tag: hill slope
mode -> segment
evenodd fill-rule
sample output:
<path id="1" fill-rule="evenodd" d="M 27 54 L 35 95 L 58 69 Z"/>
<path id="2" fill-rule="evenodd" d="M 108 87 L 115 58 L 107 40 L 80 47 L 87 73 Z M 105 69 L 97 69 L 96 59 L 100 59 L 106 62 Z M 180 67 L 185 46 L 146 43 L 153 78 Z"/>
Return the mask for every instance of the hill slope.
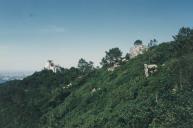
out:
<path id="1" fill-rule="evenodd" d="M 65 69 L 61 72 L 56 74 L 52 72 L 44 70 L 36 73 L 29 77 L 28 77 L 21 81 L 11 81 L 0 86 L 0 128 L 59 128 L 63 127 L 70 128 L 124 128 L 191 128 L 193 123 L 193 65 L 193 35 L 192 30 L 190 34 L 179 33 L 175 38 L 175 41 L 160 44 L 151 48 L 144 54 L 137 57 L 122 65 L 112 72 L 108 72 L 105 68 L 97 69 L 86 75 L 82 75 L 76 68 Z M 154 63 L 158 65 L 158 72 L 147 78 L 144 75 L 144 63 Z M 67 87 L 71 82 L 72 86 Z"/>

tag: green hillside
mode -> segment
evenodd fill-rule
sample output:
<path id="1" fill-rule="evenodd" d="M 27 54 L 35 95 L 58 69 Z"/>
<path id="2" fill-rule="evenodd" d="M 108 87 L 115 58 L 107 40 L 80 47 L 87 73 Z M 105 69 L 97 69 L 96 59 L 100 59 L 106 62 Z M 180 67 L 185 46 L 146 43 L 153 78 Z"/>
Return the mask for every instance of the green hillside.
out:
<path id="1" fill-rule="evenodd" d="M 105 66 L 87 71 L 80 68 L 76 68 L 64 69 L 60 72 L 54 73 L 52 71 L 44 70 L 40 72 L 37 72 L 21 81 L 14 81 L 8 82 L 0 86 L 0 128 L 192 128 L 193 120 L 193 35 L 193 29 L 187 28 L 181 28 L 178 34 L 174 37 L 174 41 L 162 43 L 158 45 L 150 47 L 149 50 L 133 59 L 129 59 L 128 62 L 123 63 L 113 71 L 107 71 L 108 66 Z M 149 64 L 158 64 L 158 71 L 146 78 L 144 74 L 144 63 Z M 71 82 L 71 86 L 67 87 L 68 86 Z"/>

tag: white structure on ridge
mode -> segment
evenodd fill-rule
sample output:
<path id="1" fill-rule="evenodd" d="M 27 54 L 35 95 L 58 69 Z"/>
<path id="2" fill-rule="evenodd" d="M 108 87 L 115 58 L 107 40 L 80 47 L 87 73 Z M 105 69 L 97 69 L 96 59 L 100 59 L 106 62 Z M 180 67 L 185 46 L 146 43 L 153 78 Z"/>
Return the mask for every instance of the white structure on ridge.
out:
<path id="1" fill-rule="evenodd" d="M 63 89 L 70 88 L 72 85 L 72 83 L 69 83 L 69 84 L 63 87 Z"/>
<path id="2" fill-rule="evenodd" d="M 141 54 L 143 54 L 146 49 L 144 45 L 142 44 L 135 44 L 134 47 L 133 46 L 130 50 L 130 57 L 131 59 L 136 57 L 137 56 Z"/>
<path id="3" fill-rule="evenodd" d="M 96 91 L 100 91 L 102 89 L 100 88 L 94 88 L 91 90 L 91 94 L 95 93 Z"/>
<path id="4" fill-rule="evenodd" d="M 44 69 L 51 70 L 55 73 L 61 69 L 62 68 L 58 65 L 55 65 L 52 60 L 48 60 L 45 65 Z"/>
<path id="5" fill-rule="evenodd" d="M 145 76 L 148 77 L 149 77 L 150 74 L 152 74 L 157 71 L 158 66 L 155 64 L 149 64 L 151 65 L 144 64 L 144 68 Z"/>
<path id="6" fill-rule="evenodd" d="M 120 65 L 117 63 L 116 62 L 113 66 L 108 68 L 107 71 L 112 72 L 116 69 L 115 68 L 119 67 Z"/>

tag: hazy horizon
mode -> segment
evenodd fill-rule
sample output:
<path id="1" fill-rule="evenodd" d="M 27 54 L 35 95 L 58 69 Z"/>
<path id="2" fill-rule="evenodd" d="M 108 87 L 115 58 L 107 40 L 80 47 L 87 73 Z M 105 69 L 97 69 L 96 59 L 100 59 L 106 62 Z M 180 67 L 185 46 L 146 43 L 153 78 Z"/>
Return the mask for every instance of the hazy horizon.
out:
<path id="1" fill-rule="evenodd" d="M 67 68 L 72 66 L 76 66 L 79 59 L 82 58 L 93 61 L 97 66 L 104 55 L 105 51 L 114 47 L 119 47 L 125 55 L 129 50 L 135 40 L 140 39 L 146 44 L 155 37 L 159 43 L 172 40 L 172 36 L 176 34 L 181 27 L 193 27 L 193 6 L 193 0 L 178 0 L 174 1 L 164 0 L 160 1 L 150 0 L 88 0 L 41 0 L 0 0 L 0 50 L 0 72 L 5 71 L 37 71 L 43 69 L 45 63 L 48 59 L 52 59 L 55 63 Z"/>

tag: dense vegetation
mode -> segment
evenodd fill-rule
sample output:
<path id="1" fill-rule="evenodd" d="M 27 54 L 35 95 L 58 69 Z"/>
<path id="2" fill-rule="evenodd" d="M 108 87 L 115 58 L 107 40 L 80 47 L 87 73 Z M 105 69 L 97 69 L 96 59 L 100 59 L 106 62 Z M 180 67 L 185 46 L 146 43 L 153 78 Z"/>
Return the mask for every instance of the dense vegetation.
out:
<path id="1" fill-rule="evenodd" d="M 14 81 L 8 82 L 0 86 L 0 128 L 85 128 L 192 128 L 193 120 L 193 40 L 193 29 L 187 28 L 181 28 L 178 34 L 174 36 L 174 40 L 170 42 L 162 43 L 159 45 L 151 45 L 148 51 L 141 55 L 124 63 L 112 72 L 108 72 L 106 68 L 108 63 L 112 65 L 109 59 L 107 64 L 104 56 L 103 61 L 105 65 L 101 68 L 93 68 L 93 62 L 87 62 L 83 59 L 80 60 L 78 68 L 63 69 L 61 72 L 53 73 L 52 71 L 44 70 L 40 72 L 37 72 L 21 81 Z M 144 63 L 153 63 L 158 65 L 158 71 L 149 77 L 147 79 L 144 75 Z M 122 53 L 119 51 L 118 60 Z M 107 56 L 111 55 L 108 51 Z M 118 51 L 116 47 L 114 51 Z"/>

